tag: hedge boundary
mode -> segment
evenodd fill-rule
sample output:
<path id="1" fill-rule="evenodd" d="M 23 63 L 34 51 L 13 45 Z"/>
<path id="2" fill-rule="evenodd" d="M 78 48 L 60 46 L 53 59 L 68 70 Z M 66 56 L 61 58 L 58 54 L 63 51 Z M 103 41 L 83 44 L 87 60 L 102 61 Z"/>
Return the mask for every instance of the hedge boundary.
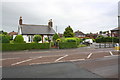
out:
<path id="1" fill-rule="evenodd" d="M 60 50 L 61 49 L 72 48 L 77 48 L 77 43 L 75 42 L 60 42 L 59 45 Z"/>
<path id="2" fill-rule="evenodd" d="M 50 44 L 48 43 L 17 43 L 13 44 L 7 43 L 2 43 L 2 51 L 9 51 L 20 50 L 24 50 L 37 49 L 49 49 L 50 48 Z"/>

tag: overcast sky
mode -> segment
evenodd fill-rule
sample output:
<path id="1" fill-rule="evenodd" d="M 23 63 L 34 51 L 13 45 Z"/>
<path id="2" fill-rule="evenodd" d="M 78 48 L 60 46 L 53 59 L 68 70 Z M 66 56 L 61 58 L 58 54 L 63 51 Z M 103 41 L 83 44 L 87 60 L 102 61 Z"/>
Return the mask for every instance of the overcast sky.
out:
<path id="1" fill-rule="evenodd" d="M 0 28 L 0 30 L 3 30 L 9 32 L 13 31 L 17 31 L 18 27 L 18 21 L 20 16 L 24 17 L 23 18 L 23 23 L 26 24 L 37 24 L 44 25 L 48 24 L 48 20 L 51 19 L 53 19 L 54 25 L 54 29 L 56 28 L 55 26 L 57 26 L 57 33 L 58 32 L 62 33 L 67 26 L 70 25 L 73 29 L 75 31 L 79 30 L 85 33 L 93 32 L 93 33 L 101 31 L 101 30 L 104 31 L 116 28 L 118 25 L 117 21 L 118 11 L 118 1 L 120 0 L 2 0 L 2 28 Z"/>

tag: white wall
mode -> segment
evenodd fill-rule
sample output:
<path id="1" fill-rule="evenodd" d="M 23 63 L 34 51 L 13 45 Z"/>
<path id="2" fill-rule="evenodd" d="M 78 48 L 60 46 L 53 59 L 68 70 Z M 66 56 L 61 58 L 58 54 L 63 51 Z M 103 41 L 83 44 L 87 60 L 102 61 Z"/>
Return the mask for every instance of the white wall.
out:
<path id="1" fill-rule="evenodd" d="M 26 41 L 26 43 L 30 43 L 28 41 L 28 36 L 27 35 L 23 35 L 24 41 Z"/>
<path id="2" fill-rule="evenodd" d="M 25 40 L 27 44 L 28 42 L 28 36 L 26 35 L 22 35 L 24 39 L 24 42 Z M 18 35 L 13 35 L 13 39 L 16 39 L 14 38 Z"/>
<path id="3" fill-rule="evenodd" d="M 18 35 L 13 35 L 13 39 L 16 39 L 14 38 Z"/>

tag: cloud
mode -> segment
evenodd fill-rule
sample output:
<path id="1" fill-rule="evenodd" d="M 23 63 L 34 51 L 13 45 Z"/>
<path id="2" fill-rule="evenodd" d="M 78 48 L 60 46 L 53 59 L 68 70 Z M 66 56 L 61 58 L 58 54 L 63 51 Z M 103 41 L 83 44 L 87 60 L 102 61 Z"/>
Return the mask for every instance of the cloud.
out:
<path id="1" fill-rule="evenodd" d="M 54 26 L 57 26 L 58 28 L 58 32 L 63 32 L 65 28 L 69 25 L 71 25 L 74 31 L 78 30 L 78 29 L 86 33 L 91 32 L 97 32 L 101 30 L 109 30 L 109 29 L 117 27 L 117 6 L 118 0 L 29 0 L 31 1 L 26 0 L 22 1 L 24 0 L 3 0 L 2 5 L 2 9 L 3 17 L 2 15 L 3 23 L 3 29 L 9 32 L 14 30 L 17 31 L 18 23 L 19 16 L 23 16 L 24 22 L 24 23 L 35 24 L 47 24 L 48 20 L 52 18 L 54 22 Z M 9 26 L 13 27 L 10 30 Z"/>

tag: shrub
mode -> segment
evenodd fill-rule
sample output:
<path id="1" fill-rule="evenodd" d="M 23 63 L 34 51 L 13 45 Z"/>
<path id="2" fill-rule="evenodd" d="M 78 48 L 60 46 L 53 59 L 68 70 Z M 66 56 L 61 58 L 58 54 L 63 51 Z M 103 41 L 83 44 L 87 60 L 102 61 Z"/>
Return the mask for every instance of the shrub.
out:
<path id="1" fill-rule="evenodd" d="M 86 37 L 81 40 L 83 41 L 87 39 L 91 39 L 88 37 Z"/>
<path id="2" fill-rule="evenodd" d="M 0 34 L 0 43 L 9 43 L 10 41 L 10 39 L 8 35 L 4 35 Z"/>
<path id="3" fill-rule="evenodd" d="M 70 48 L 77 48 L 77 46 L 76 42 L 60 42 L 59 45 L 60 50 L 61 49 Z"/>
<path id="4" fill-rule="evenodd" d="M 54 40 L 52 41 L 56 41 L 59 37 L 57 33 L 55 34 L 54 34 L 52 39 Z"/>
<path id="5" fill-rule="evenodd" d="M 24 43 L 24 39 L 22 35 L 17 35 L 14 40 L 14 43 Z"/>
<path id="6" fill-rule="evenodd" d="M 3 43 L 2 46 L 2 50 L 5 51 L 19 50 L 24 50 L 37 49 L 49 49 L 50 47 L 49 43 L 17 43 L 13 44 L 7 43 Z"/>
<path id="7" fill-rule="evenodd" d="M 50 42 L 51 46 L 54 46 L 54 42 Z"/>
<path id="8" fill-rule="evenodd" d="M 76 47 L 86 47 L 88 45 L 81 44 Z"/>
<path id="9" fill-rule="evenodd" d="M 81 41 L 82 43 L 82 39 L 76 37 L 72 37 L 70 38 L 61 38 L 61 42 L 76 42 L 78 46 L 80 43 Z"/>
<path id="10" fill-rule="evenodd" d="M 113 41 L 113 42 L 118 43 L 119 43 L 119 40 L 120 38 L 116 37 L 112 37 Z"/>
<path id="11" fill-rule="evenodd" d="M 48 41 L 48 37 L 47 38 L 46 36 L 45 41 Z"/>
<path id="12" fill-rule="evenodd" d="M 99 37 L 95 39 L 97 43 L 99 43 L 110 42 L 119 43 L 119 38 L 115 37 Z"/>
<path id="13" fill-rule="evenodd" d="M 92 38 L 93 42 L 97 42 L 95 41 L 97 40 L 93 39 Z"/>
<path id="14" fill-rule="evenodd" d="M 41 35 L 34 35 L 33 41 L 37 43 L 42 40 L 42 39 Z"/>

